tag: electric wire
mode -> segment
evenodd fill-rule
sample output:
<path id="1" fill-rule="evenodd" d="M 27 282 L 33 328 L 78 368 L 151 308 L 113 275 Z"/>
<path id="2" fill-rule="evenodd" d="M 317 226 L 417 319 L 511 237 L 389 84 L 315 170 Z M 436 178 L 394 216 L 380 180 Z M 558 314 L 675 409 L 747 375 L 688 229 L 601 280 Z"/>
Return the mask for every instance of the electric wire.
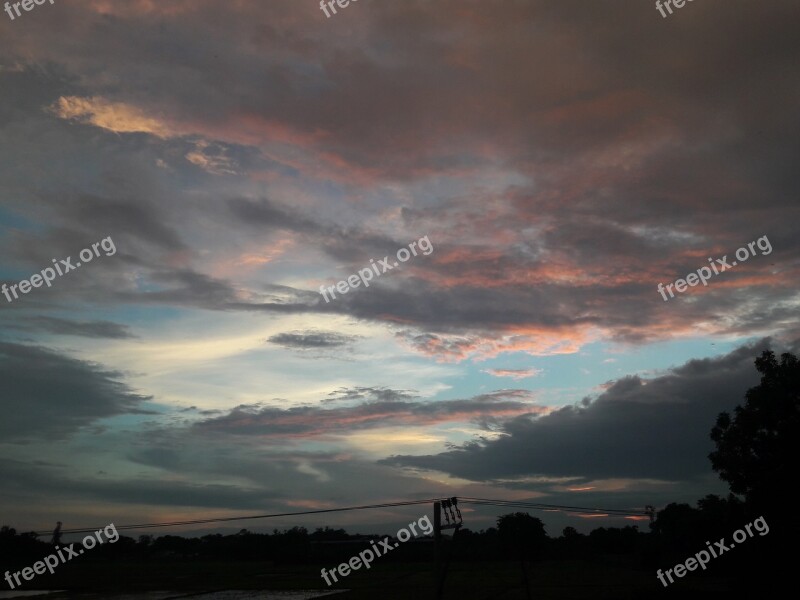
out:
<path id="1" fill-rule="evenodd" d="M 436 499 L 427 499 L 423 500 L 409 501 L 366 505 L 290 512 L 215 518 L 167 522 L 123 525 L 114 525 L 118 531 L 124 530 L 156 528 L 214 523 L 293 516 L 339 512 L 381 508 L 388 508 L 424 504 L 429 504 L 438 500 Z M 78 533 L 91 533 L 100 528 L 94 528 L 61 529 L 61 534 Z M 51 535 L 50 531 L 34 532 L 37 537 Z"/>
<path id="2" fill-rule="evenodd" d="M 465 497 L 458 497 L 459 503 L 464 504 L 491 506 L 501 506 L 517 508 L 525 508 L 543 510 L 564 511 L 575 512 L 585 514 L 595 514 L 604 513 L 610 516 L 650 516 L 650 512 L 630 509 L 614 509 L 591 507 L 584 507 L 527 502 L 526 501 L 506 500 Z"/>
<path id="3" fill-rule="evenodd" d="M 384 508 L 390 508 L 426 504 L 443 500 L 444 498 L 427 499 L 375 504 L 313 510 L 289 512 L 189 520 L 155 523 L 130 524 L 126 525 L 114 525 L 118 531 L 182 526 L 284 517 Z M 552 511 L 566 511 L 584 514 L 606 514 L 610 516 L 651 516 L 650 512 L 624 509 L 612 509 L 549 504 L 512 500 L 505 500 L 465 497 L 456 497 L 459 503 L 480 506 L 490 506 Z M 61 534 L 92 533 L 99 528 L 77 528 L 61 530 Z M 32 532 L 38 537 L 50 535 L 50 531 Z"/>

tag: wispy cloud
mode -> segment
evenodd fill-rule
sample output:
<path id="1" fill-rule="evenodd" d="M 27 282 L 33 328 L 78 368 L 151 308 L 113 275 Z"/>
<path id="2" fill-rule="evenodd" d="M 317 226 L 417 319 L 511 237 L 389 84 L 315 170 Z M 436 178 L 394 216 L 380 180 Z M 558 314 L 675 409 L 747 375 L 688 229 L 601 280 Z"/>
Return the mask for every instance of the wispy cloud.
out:
<path id="1" fill-rule="evenodd" d="M 268 437 L 315 437 L 323 435 L 373 428 L 399 425 L 410 426 L 430 426 L 434 424 L 479 421 L 487 419 L 506 419 L 525 414 L 542 414 L 548 412 L 547 408 L 535 403 L 533 394 L 525 390 L 507 390 L 463 400 L 431 401 L 402 399 L 393 392 L 386 398 L 386 390 L 354 390 L 357 398 L 367 392 L 369 400 L 354 405 L 335 408 L 308 406 L 285 408 L 256 405 L 245 405 L 234 408 L 226 415 L 215 417 L 198 422 L 195 427 L 201 430 L 240 435 L 252 435 Z"/>
<path id="2" fill-rule="evenodd" d="M 130 332 L 130 328 L 125 325 L 108 321 L 99 320 L 93 321 L 77 321 L 55 317 L 40 316 L 36 317 L 26 317 L 15 323 L 6 323 L 5 326 L 14 329 L 19 329 L 33 331 L 41 331 L 58 335 L 68 335 L 92 338 L 127 339 L 136 337 Z"/>
<path id="3" fill-rule="evenodd" d="M 534 377 L 542 373 L 542 369 L 531 368 L 529 369 L 486 369 L 481 371 L 483 372 L 498 377 L 508 377 L 517 380 Z"/>
<path id="4" fill-rule="evenodd" d="M 63 96 L 50 106 L 50 111 L 61 118 L 95 126 L 117 133 L 146 133 L 161 138 L 171 137 L 176 134 L 169 126 L 155 118 L 147 115 L 140 109 L 124 102 L 113 102 L 101 97 L 89 97 Z"/>
<path id="5" fill-rule="evenodd" d="M 317 349 L 343 347 L 350 345 L 359 339 L 359 336 L 348 335 L 335 332 L 330 332 L 314 330 L 302 332 L 290 332 L 277 334 L 270 337 L 267 341 L 291 349 Z"/>

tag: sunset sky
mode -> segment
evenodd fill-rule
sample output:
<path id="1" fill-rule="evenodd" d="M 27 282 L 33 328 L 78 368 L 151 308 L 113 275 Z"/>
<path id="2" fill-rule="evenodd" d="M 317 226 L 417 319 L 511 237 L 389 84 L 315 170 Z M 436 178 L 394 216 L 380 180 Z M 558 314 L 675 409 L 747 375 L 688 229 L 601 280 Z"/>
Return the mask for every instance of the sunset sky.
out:
<path id="1" fill-rule="evenodd" d="M 22 530 L 163 521 L 289 511 L 446 496 L 523 499 L 551 504 L 637 509 L 727 492 L 707 460 L 715 415 L 735 407 L 759 378 L 752 362 L 763 348 L 797 352 L 800 338 L 800 110 L 800 4 L 792 0 L 697 0 L 664 19 L 651 2 L 568 0 L 357 0 L 327 18 L 316 0 L 55 0 L 12 19 L 0 11 L 0 282 L 11 287 L 62 260 L 110 236 L 116 249 L 14 299 L 0 295 L 0 523 Z M 427 508 L 410 508 L 208 526 L 211 531 L 329 525 L 367 533 L 405 524 Z M 326 303 L 318 292 L 426 236 L 433 249 Z M 731 268 L 665 302 L 658 289 L 762 238 L 770 243 Z M 548 533 L 636 522 L 542 511 Z M 500 508 L 465 509 L 465 525 L 476 530 L 492 526 Z"/>

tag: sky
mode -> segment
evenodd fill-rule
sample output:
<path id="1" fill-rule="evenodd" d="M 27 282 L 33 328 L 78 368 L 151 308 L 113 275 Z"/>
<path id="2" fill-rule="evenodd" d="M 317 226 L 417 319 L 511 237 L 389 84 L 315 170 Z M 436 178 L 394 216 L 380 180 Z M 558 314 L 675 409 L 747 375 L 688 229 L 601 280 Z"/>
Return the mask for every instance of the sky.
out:
<path id="1" fill-rule="evenodd" d="M 753 361 L 763 350 L 799 351 L 800 153 L 799 5 L 792 0 L 691 2 L 663 17 L 651 2 L 567 0 L 354 0 L 327 17 L 316 0 L 58 0 L 0 16 L 0 284 L 0 467 L 2 523 L 23 530 L 156 522 L 294 511 L 455 496 L 635 510 L 728 493 L 707 460 L 716 415 L 733 409 L 759 380 Z M 169 530 L 178 533 L 328 525 L 354 532 L 385 531 L 431 511 L 426 505 Z M 533 512 L 556 537 L 564 529 L 648 524 L 635 519 L 563 512 Z M 501 509 L 464 505 L 464 523 L 474 531 L 491 527 Z"/>

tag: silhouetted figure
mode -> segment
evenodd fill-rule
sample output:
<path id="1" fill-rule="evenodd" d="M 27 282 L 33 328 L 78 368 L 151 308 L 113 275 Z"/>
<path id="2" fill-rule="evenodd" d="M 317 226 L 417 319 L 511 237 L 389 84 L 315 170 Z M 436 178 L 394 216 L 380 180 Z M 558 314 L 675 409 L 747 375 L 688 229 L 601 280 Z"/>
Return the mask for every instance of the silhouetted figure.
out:
<path id="1" fill-rule="evenodd" d="M 62 522 L 58 521 L 56 527 L 53 532 L 53 536 L 51 542 L 55 546 L 61 544 L 61 530 Z"/>

